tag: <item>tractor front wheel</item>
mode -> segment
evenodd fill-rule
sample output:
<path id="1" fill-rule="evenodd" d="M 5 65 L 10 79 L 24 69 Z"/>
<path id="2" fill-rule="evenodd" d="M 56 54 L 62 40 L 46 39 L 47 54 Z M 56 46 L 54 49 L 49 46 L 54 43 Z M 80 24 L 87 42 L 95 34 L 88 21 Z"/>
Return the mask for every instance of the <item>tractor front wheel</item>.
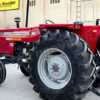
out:
<path id="1" fill-rule="evenodd" d="M 94 81 L 94 77 L 95 65 L 93 60 L 93 56 L 90 50 L 85 42 L 76 35 L 70 32 L 62 30 L 58 30 L 50 32 L 49 32 L 45 35 L 39 38 L 41 39 L 34 44 L 34 48 L 30 50 L 30 72 L 31 80 L 34 85 L 34 90 L 40 94 L 40 97 L 44 99 L 45 100 L 81 100 L 85 95 L 88 91 Z"/>
<path id="2" fill-rule="evenodd" d="M 1 84 L 5 81 L 6 77 L 6 69 L 4 64 L 0 61 L 0 84 Z"/>
<path id="3" fill-rule="evenodd" d="M 26 76 L 30 76 L 29 65 L 26 63 L 22 63 L 24 64 L 20 65 L 20 69 L 22 73 Z"/>

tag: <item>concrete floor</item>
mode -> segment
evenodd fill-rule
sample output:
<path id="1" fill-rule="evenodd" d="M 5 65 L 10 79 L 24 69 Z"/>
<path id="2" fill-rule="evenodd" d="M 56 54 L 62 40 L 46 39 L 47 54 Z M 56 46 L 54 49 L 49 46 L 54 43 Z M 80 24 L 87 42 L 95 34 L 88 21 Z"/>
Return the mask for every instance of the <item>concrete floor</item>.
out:
<path id="1" fill-rule="evenodd" d="M 28 78 L 23 75 L 20 71 L 21 70 L 17 70 L 17 65 L 8 65 L 7 68 L 7 76 L 6 80 L 0 87 L 0 100 L 41 100 L 38 96 L 38 94 L 36 92 L 32 91 L 32 87 L 34 87 L 28 82 Z M 91 93 L 86 94 L 88 95 L 82 100 L 100 100 L 100 97 L 99 97 L 94 94 L 90 92 Z"/>

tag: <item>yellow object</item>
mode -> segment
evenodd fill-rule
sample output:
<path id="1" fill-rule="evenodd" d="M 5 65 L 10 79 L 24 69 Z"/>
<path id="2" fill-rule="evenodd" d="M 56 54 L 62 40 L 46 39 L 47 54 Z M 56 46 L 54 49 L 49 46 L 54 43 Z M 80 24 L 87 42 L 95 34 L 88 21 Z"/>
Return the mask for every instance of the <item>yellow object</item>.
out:
<path id="1" fill-rule="evenodd" d="M 27 52 L 25 55 L 26 57 L 30 55 L 28 54 Z"/>
<path id="2" fill-rule="evenodd" d="M 21 41 L 23 39 L 19 38 L 12 38 L 12 40 L 17 41 Z"/>
<path id="3" fill-rule="evenodd" d="M 12 10 L 20 8 L 19 7 L 19 0 L 0 0 L 0 10 Z"/>
<path id="4" fill-rule="evenodd" d="M 93 32 L 97 32 L 97 30 L 93 30 Z"/>

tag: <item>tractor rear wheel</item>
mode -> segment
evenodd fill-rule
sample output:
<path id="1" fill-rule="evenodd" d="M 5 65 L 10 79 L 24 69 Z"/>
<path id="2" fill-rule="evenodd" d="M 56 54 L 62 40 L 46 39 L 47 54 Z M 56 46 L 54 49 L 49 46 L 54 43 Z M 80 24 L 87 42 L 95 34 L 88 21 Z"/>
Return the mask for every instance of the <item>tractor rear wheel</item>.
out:
<path id="1" fill-rule="evenodd" d="M 0 61 L 0 84 L 1 84 L 5 81 L 6 77 L 6 69 L 4 64 Z"/>
<path id="2" fill-rule="evenodd" d="M 96 77 L 97 76 L 95 81 L 93 85 L 95 88 L 99 88 L 100 86 L 100 58 L 99 53 L 100 55 L 100 49 L 99 51 L 100 47 L 99 49 L 96 49 L 95 54 L 94 60 L 96 64 L 97 68 L 96 69 L 98 70 L 95 70 L 99 73 L 96 73 Z M 97 44 L 100 44 L 100 40 L 99 43 Z"/>
<path id="3" fill-rule="evenodd" d="M 75 34 L 72 33 L 67 31 L 61 30 L 57 30 L 55 31 L 49 32 L 45 35 L 40 37 L 40 40 L 38 41 L 34 44 L 34 48 L 30 50 L 30 72 L 31 80 L 34 85 L 34 90 L 40 94 L 40 97 L 44 99 L 45 100 L 81 100 L 86 94 L 93 83 L 95 78 L 94 76 L 95 66 L 93 59 L 92 60 L 93 56 L 91 52 L 86 43 Z"/>

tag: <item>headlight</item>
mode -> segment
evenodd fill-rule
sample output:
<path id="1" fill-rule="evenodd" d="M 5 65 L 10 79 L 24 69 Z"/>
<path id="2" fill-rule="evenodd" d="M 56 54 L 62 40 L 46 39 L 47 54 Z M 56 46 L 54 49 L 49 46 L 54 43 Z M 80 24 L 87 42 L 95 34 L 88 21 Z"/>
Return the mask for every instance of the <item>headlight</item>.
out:
<path id="1" fill-rule="evenodd" d="M 30 33 L 33 35 L 38 34 L 35 32 Z"/>

